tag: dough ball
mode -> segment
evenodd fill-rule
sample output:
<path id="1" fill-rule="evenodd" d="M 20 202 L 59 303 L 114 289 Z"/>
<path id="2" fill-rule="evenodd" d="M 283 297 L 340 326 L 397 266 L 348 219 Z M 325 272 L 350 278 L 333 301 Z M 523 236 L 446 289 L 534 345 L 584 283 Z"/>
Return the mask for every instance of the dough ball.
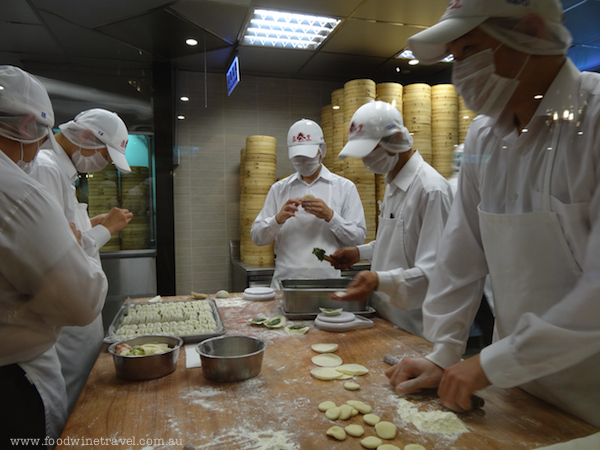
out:
<path id="1" fill-rule="evenodd" d="M 314 369 L 310 372 L 312 376 L 318 379 L 328 381 L 340 378 L 343 374 L 337 371 L 333 368 L 325 367 L 321 367 Z"/>
<path id="2" fill-rule="evenodd" d="M 341 427 L 337 426 L 332 426 L 334 427 L 329 428 L 326 433 L 329 436 L 331 436 L 338 440 L 344 440 L 346 437 L 346 432 Z"/>
<path id="3" fill-rule="evenodd" d="M 363 435 L 364 434 L 364 430 L 362 426 L 354 424 L 352 424 L 345 427 L 345 430 L 348 435 L 355 437 L 359 437 Z"/>
<path id="4" fill-rule="evenodd" d="M 342 420 L 346 420 L 351 417 L 352 413 L 352 407 L 346 404 L 347 405 L 341 405 L 339 419 Z"/>
<path id="5" fill-rule="evenodd" d="M 418 444 L 409 444 L 404 447 L 404 450 L 425 450 L 427 449 L 423 446 Z"/>
<path id="6" fill-rule="evenodd" d="M 361 441 L 361 445 L 366 448 L 370 449 L 374 449 L 383 444 L 382 440 L 378 438 L 373 436 L 369 436 Z"/>
<path id="7" fill-rule="evenodd" d="M 319 353 L 330 353 L 335 352 L 338 348 L 338 344 L 322 343 L 318 344 L 312 344 L 311 349 Z"/>
<path id="8" fill-rule="evenodd" d="M 216 298 L 228 298 L 230 297 L 229 293 L 225 290 L 219 290 L 215 295 Z"/>
<path id="9" fill-rule="evenodd" d="M 331 420 L 336 420 L 340 417 L 341 411 L 341 407 L 337 407 L 336 405 L 336 407 L 329 409 L 325 412 L 326 417 Z"/>
<path id="10" fill-rule="evenodd" d="M 367 414 L 363 416 L 363 420 L 368 424 L 372 426 L 377 425 L 375 424 L 379 423 L 380 419 L 377 415 L 371 414 Z"/>
<path id="11" fill-rule="evenodd" d="M 337 370 L 345 374 L 356 376 L 364 375 L 368 373 L 369 371 L 367 368 L 359 364 L 347 364 L 339 366 Z"/>
<path id="12" fill-rule="evenodd" d="M 339 356 L 329 353 L 324 353 L 326 354 L 321 354 L 313 357 L 311 360 L 315 365 L 322 367 L 337 367 L 343 365 L 343 360 Z"/>
<path id="13" fill-rule="evenodd" d="M 350 400 L 346 402 L 347 404 L 353 407 L 363 414 L 367 414 L 371 412 L 372 408 L 368 405 L 360 401 L 352 400 Z"/>
<path id="14" fill-rule="evenodd" d="M 394 445 L 388 444 L 383 444 L 376 449 L 379 450 L 401 450 L 400 448 Z"/>
<path id="15" fill-rule="evenodd" d="M 318 409 L 323 412 L 336 407 L 336 405 L 334 402 L 330 401 L 326 401 L 319 404 Z"/>
<path id="16" fill-rule="evenodd" d="M 300 198 L 300 200 L 312 199 L 316 197 L 315 196 L 310 194 L 307 194 Z"/>
<path id="17" fill-rule="evenodd" d="M 395 425 L 389 422 L 385 421 L 381 421 L 375 425 L 375 429 L 377 434 L 380 438 L 390 440 L 395 438 L 397 429 Z"/>
<path id="18" fill-rule="evenodd" d="M 345 383 L 344 384 L 344 388 L 348 390 L 356 390 L 360 389 L 360 385 L 356 383 L 352 382 L 347 382 Z"/>

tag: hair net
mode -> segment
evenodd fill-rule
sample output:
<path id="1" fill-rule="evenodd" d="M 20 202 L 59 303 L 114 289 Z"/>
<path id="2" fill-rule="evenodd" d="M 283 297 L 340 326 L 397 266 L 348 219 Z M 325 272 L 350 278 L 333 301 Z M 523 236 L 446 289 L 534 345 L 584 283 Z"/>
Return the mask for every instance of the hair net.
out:
<path id="1" fill-rule="evenodd" d="M 49 133 L 50 128 L 46 125 L 33 120 L 31 115 L 13 116 L 8 116 L 0 115 L 0 135 L 9 139 L 12 140 L 27 144 L 39 141 Z"/>
<path id="2" fill-rule="evenodd" d="M 93 132 L 73 121 L 71 121 L 59 126 L 63 135 L 72 143 L 80 148 L 89 149 L 98 149 L 107 147 L 107 144 L 96 138 Z"/>
<path id="3" fill-rule="evenodd" d="M 323 143 L 319 145 L 319 150 L 321 154 L 322 158 L 323 161 L 326 155 L 326 143 Z"/>
<path id="4" fill-rule="evenodd" d="M 563 24 L 546 20 L 547 33 L 545 37 L 541 38 L 528 35 L 514 30 L 522 18 L 490 18 L 481 24 L 480 27 L 483 31 L 507 46 L 521 52 L 534 55 L 565 55 L 572 42 L 572 37 L 569 31 Z"/>
<path id="5" fill-rule="evenodd" d="M 383 137 L 379 142 L 379 146 L 392 153 L 402 153 L 408 151 L 412 148 L 413 142 L 413 138 L 406 127 L 402 127 L 401 131 L 397 131 L 394 135 Z M 403 137 L 399 143 L 397 136 L 395 136 L 399 134 Z"/>

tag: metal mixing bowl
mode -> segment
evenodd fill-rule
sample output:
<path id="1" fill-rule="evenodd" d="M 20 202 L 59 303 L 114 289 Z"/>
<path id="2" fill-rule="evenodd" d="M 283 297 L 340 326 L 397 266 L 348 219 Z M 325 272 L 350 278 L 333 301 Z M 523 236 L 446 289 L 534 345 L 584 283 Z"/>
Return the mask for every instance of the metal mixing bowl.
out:
<path id="1" fill-rule="evenodd" d="M 119 378 L 129 380 L 147 380 L 161 377 L 171 373 L 176 369 L 177 362 L 180 348 L 183 344 L 183 340 L 178 337 L 162 335 L 147 335 L 127 339 L 110 345 L 108 351 L 112 354 L 117 376 Z M 115 350 L 117 346 L 124 343 L 133 346 L 151 343 L 166 343 L 171 349 L 167 352 L 153 355 L 133 356 L 118 355 Z"/>
<path id="2" fill-rule="evenodd" d="M 248 336 L 223 336 L 209 339 L 199 343 L 196 348 L 200 356 L 204 376 L 209 380 L 221 382 L 227 382 L 242 381 L 257 376 L 261 371 L 263 355 L 268 343 L 260 339 Z"/>

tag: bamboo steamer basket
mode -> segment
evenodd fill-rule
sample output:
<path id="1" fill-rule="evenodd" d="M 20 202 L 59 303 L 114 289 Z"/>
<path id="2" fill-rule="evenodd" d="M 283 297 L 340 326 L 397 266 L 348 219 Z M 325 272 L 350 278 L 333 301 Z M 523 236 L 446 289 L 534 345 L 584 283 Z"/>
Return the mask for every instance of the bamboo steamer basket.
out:
<path id="1" fill-rule="evenodd" d="M 370 87 L 374 89 L 376 89 L 376 82 L 370 79 L 357 79 L 346 82 L 344 85 L 344 89 L 348 89 L 359 86 L 365 86 Z"/>
<path id="2" fill-rule="evenodd" d="M 333 137 L 333 114 L 332 105 L 330 104 L 321 108 L 321 125 L 327 150 L 323 163 L 329 170 L 333 169 L 334 158 L 338 156 L 334 154 Z"/>
<path id="3" fill-rule="evenodd" d="M 344 88 L 334 90 L 331 95 L 331 100 L 332 108 L 336 107 L 337 105 L 340 109 L 343 108 L 344 96 Z"/>

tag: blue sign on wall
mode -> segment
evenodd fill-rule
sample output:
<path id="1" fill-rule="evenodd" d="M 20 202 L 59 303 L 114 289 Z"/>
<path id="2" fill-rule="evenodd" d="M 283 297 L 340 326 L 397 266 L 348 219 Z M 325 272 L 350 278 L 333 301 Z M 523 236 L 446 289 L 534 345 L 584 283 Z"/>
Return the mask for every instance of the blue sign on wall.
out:
<path id="1" fill-rule="evenodd" d="M 228 70 L 226 75 L 227 83 L 228 95 L 230 95 L 233 90 L 240 80 L 239 59 L 237 55 L 233 61 Z"/>

